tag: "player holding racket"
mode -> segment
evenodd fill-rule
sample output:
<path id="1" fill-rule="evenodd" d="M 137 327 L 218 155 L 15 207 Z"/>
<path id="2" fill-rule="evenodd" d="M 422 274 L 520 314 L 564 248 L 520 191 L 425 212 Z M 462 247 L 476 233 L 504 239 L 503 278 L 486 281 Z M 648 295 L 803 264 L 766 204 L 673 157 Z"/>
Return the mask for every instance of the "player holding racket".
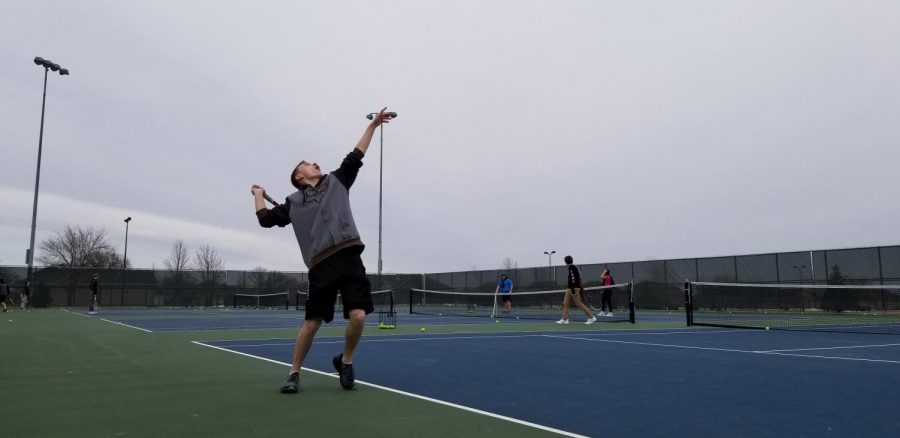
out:
<path id="1" fill-rule="evenodd" d="M 300 386 L 300 370 L 315 336 L 323 321 L 327 323 L 333 321 L 337 292 L 342 293 L 343 315 L 348 321 L 343 352 L 333 358 L 332 363 L 339 375 L 341 387 L 348 390 L 355 389 L 355 379 L 352 358 L 363 332 L 366 315 L 374 311 L 370 283 L 360 256 L 364 248 L 355 224 L 350 206 L 349 190 L 363 164 L 362 160 L 377 127 L 390 121 L 391 114 L 386 114 L 384 107 L 372 120 L 353 151 L 346 156 L 338 169 L 328 174 L 323 174 L 316 162 L 301 161 L 291 172 L 291 184 L 298 190 L 286 198 L 285 203 L 267 210 L 265 203 L 265 189 L 254 185 L 251 189 L 255 202 L 256 215 L 261 226 L 267 227 L 292 225 L 305 263 L 309 270 L 309 290 L 304 324 L 297 334 L 291 369 L 281 388 L 282 393 L 296 393 Z"/>
<path id="2" fill-rule="evenodd" d="M 499 293 L 501 297 L 503 305 L 502 313 L 511 313 L 511 296 L 513 285 L 512 279 L 511 281 L 505 273 L 500 275 L 501 276 L 495 291 L 495 295 Z"/>

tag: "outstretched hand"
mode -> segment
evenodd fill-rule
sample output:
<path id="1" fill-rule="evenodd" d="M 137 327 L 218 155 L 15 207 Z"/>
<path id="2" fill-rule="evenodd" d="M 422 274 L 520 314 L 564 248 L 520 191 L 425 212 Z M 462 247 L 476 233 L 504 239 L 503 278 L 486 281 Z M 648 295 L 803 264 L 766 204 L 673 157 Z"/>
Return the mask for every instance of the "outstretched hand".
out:
<path id="1" fill-rule="evenodd" d="M 261 196 L 265 194 L 265 190 L 263 187 L 254 184 L 251 188 L 251 193 L 255 196 Z"/>
<path id="2" fill-rule="evenodd" d="M 392 117 L 389 113 L 386 113 L 387 107 L 383 107 L 373 118 L 371 124 L 375 127 L 379 126 L 383 123 L 389 123 Z"/>

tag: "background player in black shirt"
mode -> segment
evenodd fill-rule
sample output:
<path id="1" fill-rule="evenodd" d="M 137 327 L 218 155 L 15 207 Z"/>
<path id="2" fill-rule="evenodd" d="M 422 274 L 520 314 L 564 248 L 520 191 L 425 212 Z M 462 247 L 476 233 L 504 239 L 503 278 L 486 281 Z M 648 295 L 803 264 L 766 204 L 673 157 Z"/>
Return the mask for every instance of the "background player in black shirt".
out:
<path id="1" fill-rule="evenodd" d="M 570 301 L 574 300 L 575 305 L 579 307 L 587 316 L 586 324 L 591 324 L 596 322 L 596 317 L 594 317 L 586 305 L 582 302 L 581 295 L 583 288 L 581 279 L 580 270 L 573 263 L 573 259 L 569 254 L 563 259 L 568 267 L 568 283 L 563 302 L 563 311 L 561 319 L 555 322 L 558 324 L 569 324 L 569 305 Z"/>

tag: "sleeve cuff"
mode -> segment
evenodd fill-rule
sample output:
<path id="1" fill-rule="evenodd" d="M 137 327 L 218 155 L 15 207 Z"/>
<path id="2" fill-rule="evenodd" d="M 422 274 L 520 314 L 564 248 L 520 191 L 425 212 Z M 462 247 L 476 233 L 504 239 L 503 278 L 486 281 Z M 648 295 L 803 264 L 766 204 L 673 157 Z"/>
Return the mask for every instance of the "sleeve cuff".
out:
<path id="1" fill-rule="evenodd" d="M 351 153 L 351 155 L 357 158 L 363 158 L 365 153 L 358 148 L 354 148 L 354 149 Z"/>

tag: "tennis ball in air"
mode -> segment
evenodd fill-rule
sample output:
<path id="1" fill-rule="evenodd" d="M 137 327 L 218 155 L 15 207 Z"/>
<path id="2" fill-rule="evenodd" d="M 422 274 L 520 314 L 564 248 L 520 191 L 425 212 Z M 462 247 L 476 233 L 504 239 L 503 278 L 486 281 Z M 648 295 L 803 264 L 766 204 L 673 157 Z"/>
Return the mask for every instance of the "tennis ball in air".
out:
<path id="1" fill-rule="evenodd" d="M 765 326 L 765 330 L 770 330 L 769 326 Z"/>
<path id="2" fill-rule="evenodd" d="M 495 323 L 500 323 L 500 320 L 495 320 Z"/>
<path id="3" fill-rule="evenodd" d="M 420 328 L 421 333 L 422 332 L 426 332 L 426 328 L 425 327 L 421 327 L 423 328 Z"/>

